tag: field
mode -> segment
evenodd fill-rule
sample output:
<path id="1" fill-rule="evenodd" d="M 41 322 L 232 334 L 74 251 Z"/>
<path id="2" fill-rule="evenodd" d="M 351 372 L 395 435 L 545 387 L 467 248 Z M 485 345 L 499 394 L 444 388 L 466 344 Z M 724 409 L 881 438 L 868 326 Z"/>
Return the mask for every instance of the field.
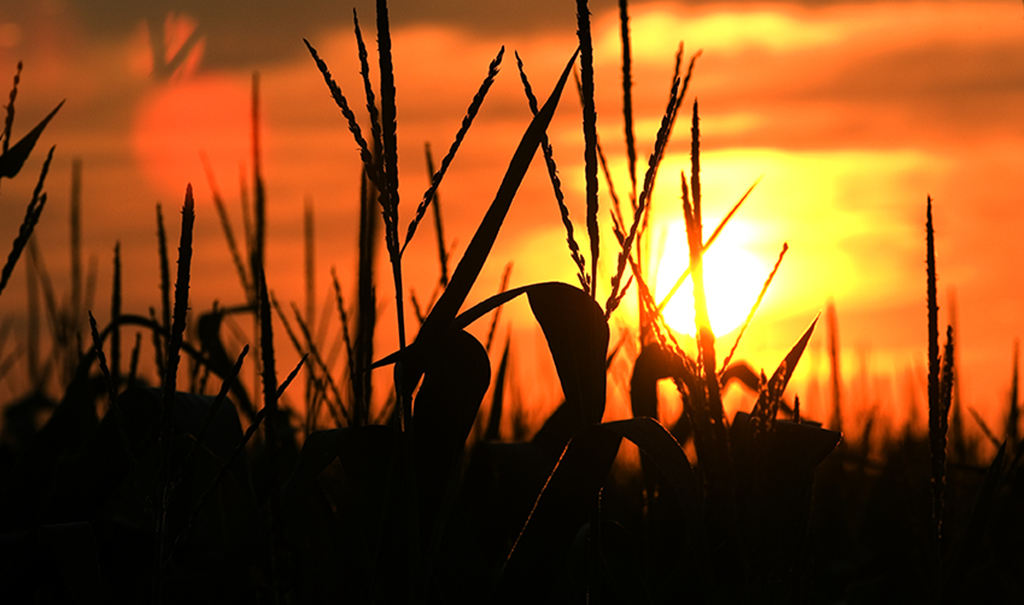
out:
<path id="1" fill-rule="evenodd" d="M 60 244 L 32 237 L 46 204 L 51 150 L 38 177 L 21 169 L 44 152 L 35 145 L 61 105 L 18 140 L 17 77 L 7 105 L 0 179 L 39 180 L 0 277 L 0 297 L 12 275 L 27 276 L 27 341 L 13 343 L 11 320 L 0 324 L 0 375 L 22 370 L 31 389 L 4 405 L 0 461 L 0 585 L 10 602 L 179 602 L 187 599 L 264 602 L 567 602 L 654 603 L 1015 602 L 1024 600 L 1021 512 L 1024 504 L 1017 373 L 1002 426 L 990 427 L 958 398 L 955 326 L 939 326 L 933 200 L 921 194 L 922 314 L 928 314 L 926 401 L 914 402 L 928 426 L 879 435 L 872 417 L 844 438 L 835 310 L 810 318 L 769 373 L 752 368 L 731 351 L 722 359 L 710 323 L 702 259 L 747 199 L 745 194 L 719 225 L 702 220 L 700 108 L 691 90 L 700 80 L 699 56 L 678 52 L 664 110 L 649 154 L 635 145 L 628 5 L 620 0 L 624 138 L 630 187 L 615 191 L 594 108 L 594 54 L 588 3 L 577 0 L 579 46 L 555 82 L 531 81 L 519 56 L 503 48 L 492 61 L 451 145 L 436 164 L 428 148 L 429 189 L 400 206 L 395 89 L 387 2 L 378 0 L 372 36 L 365 21 L 354 23 L 364 89 L 344 92 L 310 40 L 310 78 L 320 78 L 348 125 L 361 167 L 357 264 L 347 276 L 333 273 L 332 309 L 316 309 L 312 209 L 305 213 L 305 310 L 276 293 L 266 276 L 268 226 L 261 161 L 258 79 L 253 81 L 251 182 L 244 184 L 240 227 L 210 179 L 219 220 L 245 300 L 240 305 L 190 308 L 190 282 L 207 264 L 192 253 L 197 206 L 189 184 L 180 207 L 156 207 L 161 292 L 146 314 L 124 309 L 120 251 L 115 248 L 109 312 L 99 313 L 77 250 L 81 218 L 72 210 L 72 272 L 66 297 L 47 275 L 42 254 Z M 479 226 L 453 256 L 440 210 L 446 175 L 499 70 L 514 61 L 533 115 Z M 466 305 L 530 166 L 543 161 L 560 211 L 568 255 L 577 269 L 577 280 L 509 287 L 508 274 L 490 298 Z M 689 132 L 691 164 L 679 182 L 697 336 L 688 341 L 667 323 L 643 256 L 650 253 L 649 199 L 666 152 L 679 131 Z M 555 368 L 561 394 L 549 416 L 531 421 L 509 369 L 512 336 L 503 337 L 502 304 L 525 298 Z M 584 151 L 585 217 L 571 216 L 547 130 L 553 115 L 570 95 L 579 97 Z M 831 417 L 808 418 L 789 382 L 812 338 L 829 340 Z M 408 293 L 403 255 L 412 237 L 435 238 L 439 279 L 427 298 Z M 730 416 L 722 398 L 726 388 L 743 389 L 752 404 Z M 607 220 L 619 251 L 613 263 L 598 263 Z M 662 397 L 669 387 L 682 402 L 680 414 L 667 417 Z M 375 331 L 395 332 L 396 350 L 375 350 Z M 626 366 L 629 386 L 620 402 L 612 375 Z M 631 418 L 607 420 L 611 406 L 628 408 Z M 759 297 L 735 340 L 755 320 Z"/>

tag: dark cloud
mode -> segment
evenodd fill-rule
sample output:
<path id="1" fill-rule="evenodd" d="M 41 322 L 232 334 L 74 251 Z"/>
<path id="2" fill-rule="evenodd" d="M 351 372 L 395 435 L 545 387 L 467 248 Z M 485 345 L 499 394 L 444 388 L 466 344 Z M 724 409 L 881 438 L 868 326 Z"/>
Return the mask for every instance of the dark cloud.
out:
<path id="1" fill-rule="evenodd" d="M 219 67 L 240 67 L 290 59 L 305 53 L 300 39 L 312 37 L 329 29 L 352 26 L 352 10 L 357 9 L 366 40 L 371 43 L 375 36 L 375 3 L 371 0 L 305 0 L 299 1 L 267 0 L 232 0 L 220 1 L 198 0 L 71 0 L 69 7 L 91 33 L 101 36 L 123 36 L 148 20 L 160 21 L 169 13 L 184 13 L 197 20 L 205 35 L 205 63 Z M 490 35 L 502 32 L 529 31 L 541 29 L 573 30 L 575 26 L 575 10 L 572 2 L 554 3 L 549 0 L 523 0 L 515 2 L 480 2 L 460 0 L 444 0 L 429 2 L 418 0 L 401 0 L 388 3 L 391 24 L 396 27 L 419 23 L 446 25 Z M 598 11 L 615 6 L 614 1 L 593 2 L 592 11 Z"/>
<path id="2" fill-rule="evenodd" d="M 42 0 L 35 2 L 0 0 L 0 19 L 16 22 L 61 13 L 73 15 L 86 29 L 89 34 L 102 37 L 125 36 L 149 20 L 160 24 L 168 13 L 183 13 L 197 20 L 205 38 L 205 61 L 208 66 L 231 68 L 255 66 L 295 58 L 303 54 L 302 37 L 314 37 L 329 29 L 352 26 L 352 9 L 358 10 L 368 41 L 374 38 L 375 2 L 371 0 Z M 570 0 L 520 0 L 504 2 L 488 2 L 472 0 L 393 0 L 389 5 L 391 24 L 401 26 L 420 23 L 449 26 L 491 37 L 540 30 L 575 31 L 575 3 Z M 616 10 L 618 3 L 614 0 L 590 1 L 591 12 L 597 14 Z M 797 0 L 786 4 L 810 8 L 849 3 L 828 0 Z M 726 4 L 713 0 L 689 0 L 684 4 L 688 8 Z M 753 0 L 733 0 L 729 6 L 764 4 Z M 654 2 L 634 0 L 630 6 L 636 8 Z"/>

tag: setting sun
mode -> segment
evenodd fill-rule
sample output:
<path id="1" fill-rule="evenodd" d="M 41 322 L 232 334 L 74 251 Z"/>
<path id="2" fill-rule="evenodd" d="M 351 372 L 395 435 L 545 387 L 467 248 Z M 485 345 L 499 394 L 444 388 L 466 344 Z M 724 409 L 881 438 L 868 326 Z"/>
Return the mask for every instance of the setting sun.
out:
<path id="1" fill-rule="evenodd" d="M 719 336 L 733 331 L 742 324 L 756 300 L 768 272 L 763 263 L 753 254 L 734 242 L 722 239 L 709 248 L 704 260 L 704 280 L 712 329 Z M 688 256 L 685 225 L 680 221 L 668 227 L 664 248 L 657 269 L 656 300 L 660 303 L 669 293 L 672 287 L 688 266 Z M 664 315 L 670 326 L 677 331 L 692 335 L 695 331 L 695 317 L 692 280 L 689 276 L 665 306 Z"/>

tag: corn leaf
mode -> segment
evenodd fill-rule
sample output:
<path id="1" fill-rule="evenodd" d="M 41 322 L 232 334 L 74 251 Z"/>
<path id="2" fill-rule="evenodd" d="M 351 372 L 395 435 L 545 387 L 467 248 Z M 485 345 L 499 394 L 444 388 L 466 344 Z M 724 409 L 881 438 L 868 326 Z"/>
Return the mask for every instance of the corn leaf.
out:
<path id="1" fill-rule="evenodd" d="M 402 388 L 410 393 L 422 374 L 423 357 L 430 355 L 431 345 L 451 323 L 476 280 L 492 247 L 509 209 L 556 108 L 573 62 L 575 55 L 566 67 L 547 101 L 528 127 L 511 161 L 495 197 L 454 272 L 448 285 L 425 320 L 413 345 L 420 353 L 411 353 L 412 359 L 404 374 Z"/>
<path id="2" fill-rule="evenodd" d="M 62 106 L 65 101 L 61 101 L 40 123 L 0 156 L 0 177 L 12 178 L 18 174 L 48 123 Z"/>

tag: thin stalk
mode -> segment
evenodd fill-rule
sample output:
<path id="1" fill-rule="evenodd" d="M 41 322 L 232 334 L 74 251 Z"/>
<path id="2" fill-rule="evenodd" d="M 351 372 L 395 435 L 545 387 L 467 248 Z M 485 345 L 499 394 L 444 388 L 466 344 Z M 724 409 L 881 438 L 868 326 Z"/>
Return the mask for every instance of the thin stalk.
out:
<path id="1" fill-rule="evenodd" d="M 631 41 L 630 36 L 628 6 L 628 0 L 619 0 L 620 18 L 620 33 L 622 52 L 622 77 L 623 99 L 624 130 L 631 185 L 631 194 L 630 199 L 634 210 L 636 209 L 637 191 L 636 166 L 637 160 L 633 116 L 632 93 L 633 84 L 632 77 Z"/>
<path id="2" fill-rule="evenodd" d="M 120 330 L 116 327 L 116 323 L 121 314 L 122 293 L 120 245 L 118 241 L 115 246 L 111 310 L 111 323 L 115 326 L 111 332 L 110 348 L 111 352 L 110 368 L 112 387 L 116 390 L 120 383 L 120 369 L 121 347 Z"/>
<path id="3" fill-rule="evenodd" d="M 435 225 L 435 231 L 437 239 L 438 252 L 440 269 L 441 273 L 440 278 L 440 282 L 442 289 L 447 286 L 449 277 L 448 270 L 448 256 L 441 215 L 439 194 L 434 190 L 432 206 Z M 435 171 L 433 158 L 430 147 L 429 142 L 425 144 L 425 152 L 428 174 L 431 178 Z"/>
<path id="4" fill-rule="evenodd" d="M 167 347 L 167 359 L 164 372 L 159 439 L 160 456 L 159 491 L 156 503 L 157 517 L 157 544 L 156 573 L 154 579 L 154 602 L 161 602 L 163 597 L 163 569 L 168 545 L 167 513 L 171 464 L 171 445 L 173 426 L 173 416 L 178 368 L 188 305 L 188 296 L 192 251 L 192 240 L 195 217 L 192 187 L 188 184 L 186 191 L 182 214 L 182 223 L 179 246 L 173 322 Z"/>
<path id="5" fill-rule="evenodd" d="M 784 243 L 778 258 L 763 286 L 754 304 L 748 314 L 728 354 L 722 364 L 722 372 L 726 370 L 746 330 L 751 322 L 778 270 L 785 255 L 788 250 L 788 243 Z"/>
<path id="6" fill-rule="evenodd" d="M 32 255 L 31 246 L 26 266 L 27 318 L 27 356 L 29 376 L 33 392 L 39 392 L 42 386 L 41 382 L 39 357 L 40 325 L 40 300 L 38 271 Z"/>
<path id="7" fill-rule="evenodd" d="M 171 315 L 169 263 L 166 234 L 161 204 L 157 204 L 156 210 L 157 216 L 157 223 L 158 245 L 160 268 L 161 314 L 162 321 L 161 325 L 164 334 L 168 334 L 171 326 Z M 163 378 L 164 372 L 164 348 L 160 340 L 154 334 L 154 343 L 156 350 L 156 356 L 159 375 Z"/>
<path id="8" fill-rule="evenodd" d="M 709 249 L 723 230 L 725 226 L 746 200 L 760 181 L 759 178 L 744 194 L 722 220 L 708 239 L 703 246 L 702 255 L 707 253 Z M 663 310 L 690 274 L 691 269 L 688 265 L 669 291 L 657 306 L 659 312 Z M 639 258 L 636 263 L 639 265 Z"/>
<path id="9" fill-rule="evenodd" d="M 305 356 L 310 355 L 304 349 L 298 339 L 287 318 L 281 309 L 275 298 L 271 295 L 271 303 L 281 321 L 284 328 L 296 351 Z M 329 382 L 338 405 L 345 412 L 342 399 L 338 390 L 334 384 L 330 374 L 325 370 L 326 377 Z M 332 406 L 327 406 L 332 415 L 338 427 L 344 426 L 345 423 Z M 306 334 L 308 337 L 308 330 Z"/>
<path id="10" fill-rule="evenodd" d="M 687 226 L 693 286 L 699 361 L 704 379 L 705 411 L 711 438 L 712 460 L 715 476 L 710 477 L 716 498 L 725 498 L 723 504 L 732 509 L 733 479 L 731 469 L 731 457 L 716 368 L 715 351 L 715 336 L 710 326 L 704 286 L 702 260 L 703 250 L 702 241 L 700 167 L 700 139 L 698 103 L 694 101 L 691 128 L 691 179 L 692 205 L 688 194 L 685 178 L 682 179 L 683 203 Z"/>
<path id="11" fill-rule="evenodd" d="M 139 358 L 141 348 L 142 334 L 141 332 L 136 332 L 135 337 L 135 342 L 131 353 L 128 378 L 126 382 L 129 387 L 133 386 L 135 384 L 137 377 Z"/>
<path id="12" fill-rule="evenodd" d="M 82 162 L 80 158 L 74 158 L 72 163 L 70 207 L 70 220 L 71 282 L 71 305 L 68 319 L 72 332 L 77 332 L 82 310 L 82 272 L 81 249 L 81 208 Z"/>
<path id="13" fill-rule="evenodd" d="M 501 310 L 503 306 L 498 306 L 495 310 L 490 328 L 488 332 L 485 348 L 488 353 L 490 352 L 500 315 Z M 507 291 L 513 266 L 511 260 L 505 267 L 502 276 L 499 290 L 499 294 L 503 293 Z"/>
<path id="14" fill-rule="evenodd" d="M 386 0 L 377 0 L 378 56 L 379 60 L 381 101 L 381 121 L 383 148 L 383 188 L 380 192 L 385 229 L 385 237 L 392 271 L 395 290 L 396 312 L 400 356 L 404 356 L 406 344 L 406 333 L 404 313 L 404 294 L 400 247 L 398 240 L 398 218 L 399 196 L 397 125 L 396 118 L 396 97 L 388 9 Z M 409 430 L 411 423 L 411 406 L 405 400 L 405 388 L 400 386 L 397 391 L 400 428 L 403 432 Z M 402 361 L 395 366 L 396 381 L 397 385 L 404 385 L 402 378 Z"/>
<path id="15" fill-rule="evenodd" d="M 832 429 L 838 432 L 842 432 L 842 399 L 840 370 L 838 320 L 834 301 L 830 300 L 827 309 L 827 321 L 829 338 L 828 342 L 830 365 L 832 400 L 832 416 L 831 423 Z"/>
<path id="16" fill-rule="evenodd" d="M 959 357 L 954 361 L 953 370 L 952 420 L 952 440 L 958 463 L 965 464 L 968 460 L 968 451 L 964 431 L 964 418 L 962 410 L 963 406 L 960 393 L 959 372 Z M 957 311 L 955 291 L 951 289 L 949 293 L 950 324 L 953 329 L 954 334 L 959 334 L 957 323 Z"/>
<path id="17" fill-rule="evenodd" d="M 305 289 L 305 322 L 311 326 L 315 326 L 316 306 L 315 269 L 315 234 L 313 200 L 307 196 L 304 201 L 303 222 L 304 226 L 303 237 L 304 243 Z M 311 375 L 306 382 L 305 402 L 307 418 L 311 416 L 313 401 L 311 396 L 313 388 L 313 383 Z M 312 338 L 310 342 L 315 342 Z"/>
<path id="18" fill-rule="evenodd" d="M 5 114 L 4 127 L 0 139 L 0 143 L 2 143 L 2 153 L 6 153 L 9 148 L 10 139 L 12 134 L 13 123 L 15 114 L 15 101 L 17 96 L 18 86 L 20 82 L 20 78 L 23 67 L 23 63 L 19 60 L 16 70 L 11 91 L 9 95 L 9 101 L 5 108 Z"/>
<path id="19" fill-rule="evenodd" d="M 420 540 L 419 515 L 416 490 L 416 462 L 414 454 L 411 401 L 405 399 L 412 389 L 407 389 L 403 371 L 406 342 L 401 251 L 398 238 L 399 183 L 398 170 L 398 154 L 395 89 L 388 8 L 386 0 L 377 0 L 376 7 L 380 80 L 383 173 L 384 177 L 380 200 L 382 204 L 386 242 L 393 275 L 400 356 L 394 367 L 399 429 L 404 434 L 399 438 L 403 451 L 405 484 L 404 489 L 407 508 L 410 600 L 414 597 L 420 574 Z"/>
<path id="20" fill-rule="evenodd" d="M 238 247 L 225 204 L 216 183 L 214 174 L 208 158 L 204 152 L 201 157 L 213 199 L 228 246 L 239 277 L 240 282 L 247 299 L 251 300 L 253 296 L 250 283 L 247 275 L 242 253 Z"/>
<path id="21" fill-rule="evenodd" d="M 569 211 L 565 201 L 553 154 L 553 150 L 546 132 L 542 135 L 541 147 L 550 180 L 552 184 L 556 201 L 559 207 L 561 220 L 566 231 L 566 241 L 573 261 L 577 267 L 577 276 L 582 288 L 586 292 L 590 291 L 591 278 L 586 269 L 586 262 L 575 239 L 574 232 L 574 227 L 569 215 Z M 521 58 L 516 51 L 517 66 L 531 112 L 534 117 L 538 114 L 539 110 L 538 102 L 525 72 Z"/>
<path id="22" fill-rule="evenodd" d="M 686 76 L 681 80 L 677 72 L 682 55 L 677 55 L 676 73 L 670 93 L 668 105 L 662 119 L 655 142 L 655 147 L 648 161 L 648 167 L 630 228 L 618 257 L 616 272 L 612 279 L 612 290 L 605 306 L 605 316 L 609 317 L 621 301 L 623 294 L 620 287 L 622 278 L 632 252 L 632 245 L 647 208 L 649 198 L 652 194 L 657 174 L 669 140 L 682 99 L 685 95 L 698 53 L 691 58 Z"/>
<path id="23" fill-rule="evenodd" d="M 383 139 L 380 114 L 377 106 L 372 84 L 370 78 L 370 72 L 367 48 L 363 39 L 356 10 L 353 9 L 354 32 L 356 37 L 360 64 L 360 72 L 363 83 L 366 108 L 370 118 L 371 134 L 374 145 L 374 152 L 372 166 L 368 166 L 369 174 L 376 174 L 376 170 L 370 170 L 373 166 L 379 169 L 380 159 L 379 151 L 383 146 Z M 380 185 L 379 179 L 376 184 Z"/>
<path id="24" fill-rule="evenodd" d="M 1006 429 L 1006 439 L 1009 445 L 1008 449 L 1011 457 L 1015 454 L 1018 449 L 1020 407 L 1019 380 L 1020 342 L 1018 338 L 1014 343 L 1012 380 Z"/>
<path id="25" fill-rule="evenodd" d="M 377 239 L 380 224 L 379 213 L 374 211 L 376 193 L 376 189 L 368 173 L 364 170 L 361 181 L 360 226 L 358 246 L 357 291 L 354 345 L 354 370 L 351 374 L 353 395 L 352 405 L 353 411 L 352 415 L 357 425 L 369 425 L 369 412 L 373 397 L 372 377 L 369 368 L 373 362 L 374 350 L 374 336 L 377 319 L 376 276 Z"/>
<path id="26" fill-rule="evenodd" d="M 261 375 L 264 398 L 263 408 L 267 410 L 266 421 L 264 425 L 264 435 L 266 454 L 265 470 L 269 498 L 271 553 L 270 564 L 271 568 L 272 588 L 277 603 L 282 603 L 287 592 L 287 581 L 289 566 L 289 559 L 285 543 L 284 522 L 278 466 L 279 437 L 277 433 L 278 394 L 270 303 L 265 273 L 262 266 L 257 264 L 258 260 L 253 258 L 254 276 L 258 284 L 258 318 L 260 330 L 259 347 L 261 355 Z"/>
<path id="27" fill-rule="evenodd" d="M 945 436 L 942 430 L 942 412 L 940 376 L 941 366 L 939 347 L 938 311 L 936 285 L 937 282 L 931 196 L 927 197 L 926 236 L 926 255 L 928 322 L 928 355 L 929 363 L 928 384 L 929 442 L 931 455 L 932 487 L 932 534 L 931 562 L 934 597 L 936 602 L 941 602 L 941 525 L 943 501 L 945 450 Z"/>
<path id="28" fill-rule="evenodd" d="M 580 58 L 583 100 L 583 118 L 585 174 L 587 209 L 587 226 L 591 251 L 591 296 L 596 299 L 597 292 L 599 247 L 598 206 L 597 120 L 594 85 L 594 54 L 591 34 L 590 13 L 587 0 L 577 0 L 577 33 L 580 45 Z"/>
<path id="29" fill-rule="evenodd" d="M 472 100 L 455 138 L 448 152 L 442 160 L 440 169 L 436 173 L 432 172 L 430 185 L 425 193 L 407 230 L 406 236 L 401 248 L 402 254 L 410 242 L 418 225 L 424 216 L 428 207 L 432 201 L 450 165 L 495 79 L 505 50 L 503 45 L 489 66 L 487 76 Z"/>
<path id="30" fill-rule="evenodd" d="M 345 418 L 345 425 L 351 425 L 351 420 L 348 416 L 348 412 L 344 406 L 342 397 L 328 367 L 322 358 L 317 347 L 313 341 L 312 336 L 306 323 L 300 315 L 298 307 L 293 302 L 292 307 L 294 316 L 306 341 L 309 352 L 325 377 L 329 386 L 334 394 L 342 413 Z M 274 301 L 275 307 L 277 306 L 276 301 Z"/>
<path id="31" fill-rule="evenodd" d="M 18 234 L 13 242 L 12 249 L 0 274 L 0 294 L 4 290 L 17 261 L 28 242 L 43 210 L 47 200 L 47 195 L 42 191 L 52 158 L 55 147 L 51 147 L 41 170 L 40 176 L 28 206 Z"/>
<path id="32" fill-rule="evenodd" d="M 349 321 L 345 306 L 341 288 L 337 277 L 336 270 L 332 267 L 331 273 L 336 296 L 337 306 L 341 322 L 340 330 L 346 351 L 346 357 L 349 375 L 349 380 L 353 393 L 352 413 L 350 415 L 358 426 L 368 424 L 368 409 L 363 409 L 355 395 L 357 387 L 362 381 L 357 371 L 357 361 L 355 352 L 349 333 Z"/>
<path id="33" fill-rule="evenodd" d="M 266 204 L 261 165 L 259 94 L 259 72 L 253 72 L 252 77 L 251 112 L 251 134 L 253 174 L 253 228 L 249 251 L 250 269 L 253 285 L 253 296 L 250 302 L 258 309 L 253 318 L 253 334 L 261 334 L 261 324 L 258 311 L 259 295 L 258 273 L 265 270 Z M 254 363 L 254 391 L 264 378 L 261 374 L 261 366 Z M 263 360 L 262 338 L 257 338 L 254 344 L 257 358 Z"/>

